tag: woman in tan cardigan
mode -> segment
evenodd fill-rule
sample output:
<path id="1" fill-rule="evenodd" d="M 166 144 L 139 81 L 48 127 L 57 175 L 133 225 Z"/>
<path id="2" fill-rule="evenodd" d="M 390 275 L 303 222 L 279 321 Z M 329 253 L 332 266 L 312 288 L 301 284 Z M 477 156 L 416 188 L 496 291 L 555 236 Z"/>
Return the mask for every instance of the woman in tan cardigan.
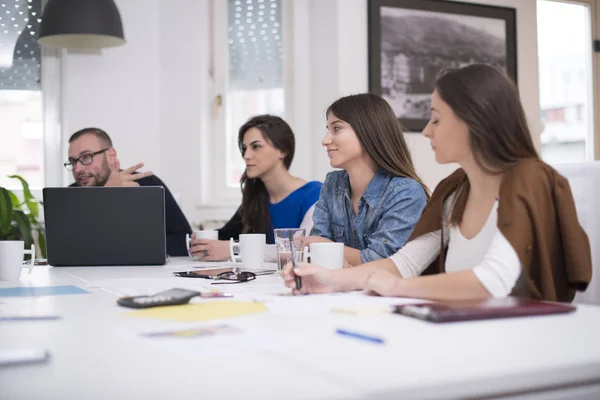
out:
<path id="1" fill-rule="evenodd" d="M 576 290 L 585 290 L 591 278 L 591 258 L 588 238 L 578 222 L 573 199 L 567 180 L 540 159 L 534 147 L 516 86 L 507 76 L 491 66 L 477 64 L 444 72 L 437 81 L 432 97 L 431 118 L 423 133 L 430 141 L 438 163 L 457 163 L 462 167 L 439 184 L 406 245 L 391 257 L 352 268 L 332 271 L 311 264 L 302 264 L 293 272 L 289 266 L 283 273 L 287 287 L 294 287 L 294 273 L 303 278 L 301 293 L 322 293 L 334 291 L 364 290 L 372 294 L 441 300 L 462 299 L 479 299 L 512 295 L 559 301 L 572 301 Z"/>

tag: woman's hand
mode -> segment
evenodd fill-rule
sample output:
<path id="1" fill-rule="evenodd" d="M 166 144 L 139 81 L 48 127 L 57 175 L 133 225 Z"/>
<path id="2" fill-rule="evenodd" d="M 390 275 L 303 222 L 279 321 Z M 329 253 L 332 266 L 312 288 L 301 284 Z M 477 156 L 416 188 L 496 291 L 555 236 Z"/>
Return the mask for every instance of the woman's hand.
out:
<path id="1" fill-rule="evenodd" d="M 195 235 L 191 235 L 193 239 L 190 242 L 190 255 L 201 257 L 203 261 L 218 261 L 230 259 L 230 245 L 229 241 L 224 241 L 205 239 L 195 239 Z"/>
<path id="2" fill-rule="evenodd" d="M 304 241 L 304 245 L 309 247 L 310 249 L 310 245 L 313 243 L 325 243 L 332 242 L 331 240 L 323 237 L 317 236 L 307 236 Z"/>
<path id="3" fill-rule="evenodd" d="M 302 263 L 298 264 L 297 268 L 293 270 L 292 263 L 288 263 L 281 273 L 287 287 L 292 288 L 292 294 L 307 294 L 311 293 L 316 294 L 329 293 L 335 291 L 333 271 L 307 263 Z M 296 290 L 295 276 L 298 276 L 302 278 L 302 285 L 301 290 Z"/>
<path id="4" fill-rule="evenodd" d="M 365 284 L 364 293 L 371 295 L 377 295 L 387 297 L 401 296 L 400 289 L 400 283 L 402 279 L 392 273 L 385 271 L 379 270 L 373 272 L 369 275 Z"/>

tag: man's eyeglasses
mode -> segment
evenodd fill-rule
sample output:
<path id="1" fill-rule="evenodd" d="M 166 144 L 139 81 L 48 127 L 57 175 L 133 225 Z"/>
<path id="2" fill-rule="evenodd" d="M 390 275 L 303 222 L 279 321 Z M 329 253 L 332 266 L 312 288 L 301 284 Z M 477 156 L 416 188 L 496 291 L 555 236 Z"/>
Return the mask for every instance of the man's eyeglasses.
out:
<path id="1" fill-rule="evenodd" d="M 93 157 L 102 153 L 103 153 L 110 149 L 108 148 L 91 153 L 86 153 L 82 155 L 78 158 L 69 158 L 68 162 L 64 163 L 64 166 L 71 172 L 74 168 L 76 163 L 78 162 L 82 165 L 87 166 L 85 165 L 90 165 L 93 161 Z"/>

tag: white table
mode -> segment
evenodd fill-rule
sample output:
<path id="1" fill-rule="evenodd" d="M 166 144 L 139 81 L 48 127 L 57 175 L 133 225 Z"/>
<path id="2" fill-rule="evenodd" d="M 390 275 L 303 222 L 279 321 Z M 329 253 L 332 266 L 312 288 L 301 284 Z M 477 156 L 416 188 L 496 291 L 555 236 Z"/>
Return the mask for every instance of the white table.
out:
<path id="1" fill-rule="evenodd" d="M 49 363 L 0 368 L 0 399 L 192 399 L 273 399 L 436 398 L 499 397 L 531 399 L 576 398 L 600 398 L 600 307 L 580 306 L 574 314 L 442 325 L 437 325 L 392 314 L 348 315 L 330 312 L 332 307 L 364 305 L 374 307 L 398 303 L 402 300 L 367 297 L 359 293 L 296 297 L 271 296 L 285 290 L 277 276 L 263 276 L 253 282 L 219 287 L 235 294 L 237 299 L 261 300 L 270 308 L 268 312 L 224 321 L 244 330 L 243 334 L 210 338 L 162 339 L 140 337 L 139 332 L 202 325 L 198 324 L 125 317 L 126 310 L 116 304 L 117 295 L 123 290 L 136 293 L 174 286 L 206 285 L 208 281 L 171 277 L 175 267 L 173 263 L 165 267 L 88 267 L 66 268 L 36 267 L 30 277 L 24 272 L 20 282 L 21 286 L 77 285 L 92 294 L 28 298 L 0 298 L 0 307 L 46 311 L 61 315 L 63 319 L 52 321 L 0 322 L 0 347 L 44 347 L 52 354 Z M 385 338 L 385 344 L 380 345 L 335 335 L 334 330 L 339 327 L 361 331 Z M 100 282 L 108 288 L 89 288 L 89 282 Z M 0 282 L 0 287 L 16 286 L 20 283 Z"/>

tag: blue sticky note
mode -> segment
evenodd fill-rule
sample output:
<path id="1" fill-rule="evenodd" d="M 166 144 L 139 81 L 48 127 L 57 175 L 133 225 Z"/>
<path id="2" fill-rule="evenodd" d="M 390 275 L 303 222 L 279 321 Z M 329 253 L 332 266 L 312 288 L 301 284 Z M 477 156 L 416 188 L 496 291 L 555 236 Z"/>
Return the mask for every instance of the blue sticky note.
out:
<path id="1" fill-rule="evenodd" d="M 53 286 L 31 287 L 22 287 L 0 288 L 0 297 L 24 297 L 47 296 L 91 293 L 76 286 L 70 285 L 64 285 L 62 286 Z"/>

